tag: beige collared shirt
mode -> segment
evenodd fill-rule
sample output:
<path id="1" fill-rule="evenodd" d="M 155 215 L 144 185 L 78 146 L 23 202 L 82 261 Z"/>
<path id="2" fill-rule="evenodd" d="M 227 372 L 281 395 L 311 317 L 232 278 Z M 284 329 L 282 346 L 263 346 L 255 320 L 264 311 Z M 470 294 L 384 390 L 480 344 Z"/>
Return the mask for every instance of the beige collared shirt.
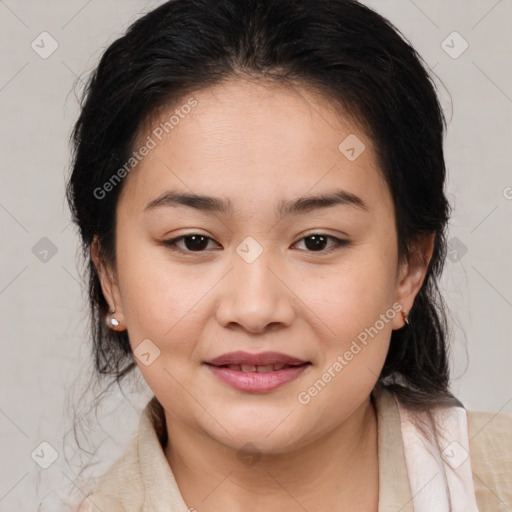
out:
<path id="1" fill-rule="evenodd" d="M 162 447 L 166 438 L 164 414 L 160 404 L 154 397 L 148 403 L 142 414 L 137 432 L 125 454 L 114 463 L 102 478 L 94 493 L 86 498 L 79 511 L 87 512 L 185 512 L 190 511 L 182 497 Z M 512 415 L 467 411 L 471 465 L 477 505 L 480 512 L 512 512 Z M 384 389 L 374 395 L 377 414 L 378 430 L 379 498 L 378 512 L 413 512 L 413 504 L 402 440 L 399 411 L 393 395 Z"/>

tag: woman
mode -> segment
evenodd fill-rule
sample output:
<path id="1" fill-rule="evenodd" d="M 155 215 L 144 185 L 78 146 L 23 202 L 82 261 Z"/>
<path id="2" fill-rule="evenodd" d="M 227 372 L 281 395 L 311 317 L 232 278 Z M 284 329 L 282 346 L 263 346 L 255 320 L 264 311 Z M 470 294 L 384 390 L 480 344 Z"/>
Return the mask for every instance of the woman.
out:
<path id="1" fill-rule="evenodd" d="M 434 87 L 418 55 L 387 20 L 355 1 L 264 0 L 172 0 L 145 15 L 107 49 L 90 82 L 74 133 L 75 155 L 67 193 L 88 262 L 96 369 L 119 381 L 137 367 L 154 395 L 142 415 L 138 431 L 125 455 L 114 464 L 83 504 L 84 511 L 286 510 L 441 511 L 506 510 L 512 503 L 510 417 L 468 412 L 450 392 L 445 312 L 437 286 L 445 255 L 445 232 L 450 209 L 444 193 L 443 118 Z"/>

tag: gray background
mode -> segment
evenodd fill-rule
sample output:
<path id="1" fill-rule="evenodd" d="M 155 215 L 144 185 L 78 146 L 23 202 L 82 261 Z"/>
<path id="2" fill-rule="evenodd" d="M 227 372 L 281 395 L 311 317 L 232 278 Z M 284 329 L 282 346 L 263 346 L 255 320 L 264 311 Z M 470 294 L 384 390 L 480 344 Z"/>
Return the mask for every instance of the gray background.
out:
<path id="1" fill-rule="evenodd" d="M 73 84 L 87 76 L 104 49 L 142 12 L 160 3 L 126 0 L 20 1 L 0 1 L 0 34 L 2 53 L 0 80 L 2 186 L 0 194 L 0 214 L 3 254 L 0 275 L 0 298 L 2 342 L 0 420 L 1 437 L 0 511 L 63 510 L 90 488 L 87 477 L 101 474 L 123 450 L 137 423 L 140 412 L 150 394 L 138 375 L 127 385 L 124 396 L 114 389 L 98 411 L 99 425 L 93 415 L 85 415 L 81 425 L 90 448 L 101 443 L 97 453 L 98 464 L 79 475 L 89 458 L 86 453 L 77 449 L 72 430 L 73 403 L 80 402 L 79 413 L 86 412 L 95 389 L 80 396 L 91 375 L 87 329 L 85 290 L 81 288 L 77 256 L 78 242 L 64 198 L 64 184 L 69 162 L 68 138 L 78 110 Z M 512 160 L 512 2 L 508 0 L 376 0 L 365 2 L 389 18 L 413 44 L 444 84 L 440 91 L 449 124 L 445 148 L 449 175 L 448 192 L 454 211 L 450 226 L 450 254 L 443 278 L 443 290 L 451 310 L 453 390 L 469 409 L 512 413 L 510 330 L 512 326 L 512 248 L 511 239 L 512 177 L 509 166 Z M 58 44 L 57 50 L 44 60 L 31 46 L 34 40 L 39 52 L 51 50 L 49 37 L 39 35 L 46 30 Z M 59 455 L 49 469 L 43 469 L 31 457 L 43 464 L 51 459 L 52 449 L 39 443 L 48 442 Z M 459 57 L 466 41 L 469 46 Z"/>

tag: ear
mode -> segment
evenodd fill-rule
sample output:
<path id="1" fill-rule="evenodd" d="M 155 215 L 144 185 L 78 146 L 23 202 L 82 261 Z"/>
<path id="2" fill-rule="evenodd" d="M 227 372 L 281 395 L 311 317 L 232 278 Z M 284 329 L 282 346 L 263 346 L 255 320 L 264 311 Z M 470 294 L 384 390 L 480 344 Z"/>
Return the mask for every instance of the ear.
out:
<path id="1" fill-rule="evenodd" d="M 119 289 L 115 273 L 111 267 L 104 262 L 101 255 L 100 244 L 96 235 L 91 245 L 91 256 L 97 271 L 100 281 L 103 294 L 109 306 L 109 311 L 115 311 L 114 317 L 118 320 L 119 324 L 118 326 L 113 326 L 109 325 L 109 328 L 116 331 L 122 331 L 126 330 L 126 325 L 124 315 L 122 309 L 121 295 Z"/>
<path id="2" fill-rule="evenodd" d="M 414 242 L 410 250 L 410 256 L 408 260 L 401 265 L 398 275 L 395 301 L 402 305 L 403 311 L 409 313 L 413 307 L 414 300 L 424 281 L 433 252 L 434 247 L 435 233 L 428 233 L 430 234 L 421 235 L 416 242 Z M 393 329 L 401 329 L 404 325 L 402 315 L 396 315 L 393 320 Z"/>

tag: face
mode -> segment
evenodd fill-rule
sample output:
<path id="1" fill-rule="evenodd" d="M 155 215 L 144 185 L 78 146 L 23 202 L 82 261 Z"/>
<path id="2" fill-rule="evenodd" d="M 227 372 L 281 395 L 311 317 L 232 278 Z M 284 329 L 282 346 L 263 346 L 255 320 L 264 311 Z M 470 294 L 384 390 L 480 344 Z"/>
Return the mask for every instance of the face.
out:
<path id="1" fill-rule="evenodd" d="M 329 101 L 309 90 L 239 80 L 226 82 L 186 97 L 183 105 L 167 110 L 139 140 L 150 149 L 128 176 L 117 205 L 116 273 L 102 272 L 102 290 L 120 322 L 119 330 L 126 328 L 142 375 L 166 411 L 167 423 L 178 422 L 236 450 L 251 442 L 263 452 L 281 453 L 314 441 L 341 425 L 367 400 L 384 363 L 392 330 L 404 326 L 399 309 L 409 311 L 424 274 L 422 270 L 399 265 L 393 204 L 389 189 L 381 176 L 371 140 L 348 118 L 336 113 Z"/>

